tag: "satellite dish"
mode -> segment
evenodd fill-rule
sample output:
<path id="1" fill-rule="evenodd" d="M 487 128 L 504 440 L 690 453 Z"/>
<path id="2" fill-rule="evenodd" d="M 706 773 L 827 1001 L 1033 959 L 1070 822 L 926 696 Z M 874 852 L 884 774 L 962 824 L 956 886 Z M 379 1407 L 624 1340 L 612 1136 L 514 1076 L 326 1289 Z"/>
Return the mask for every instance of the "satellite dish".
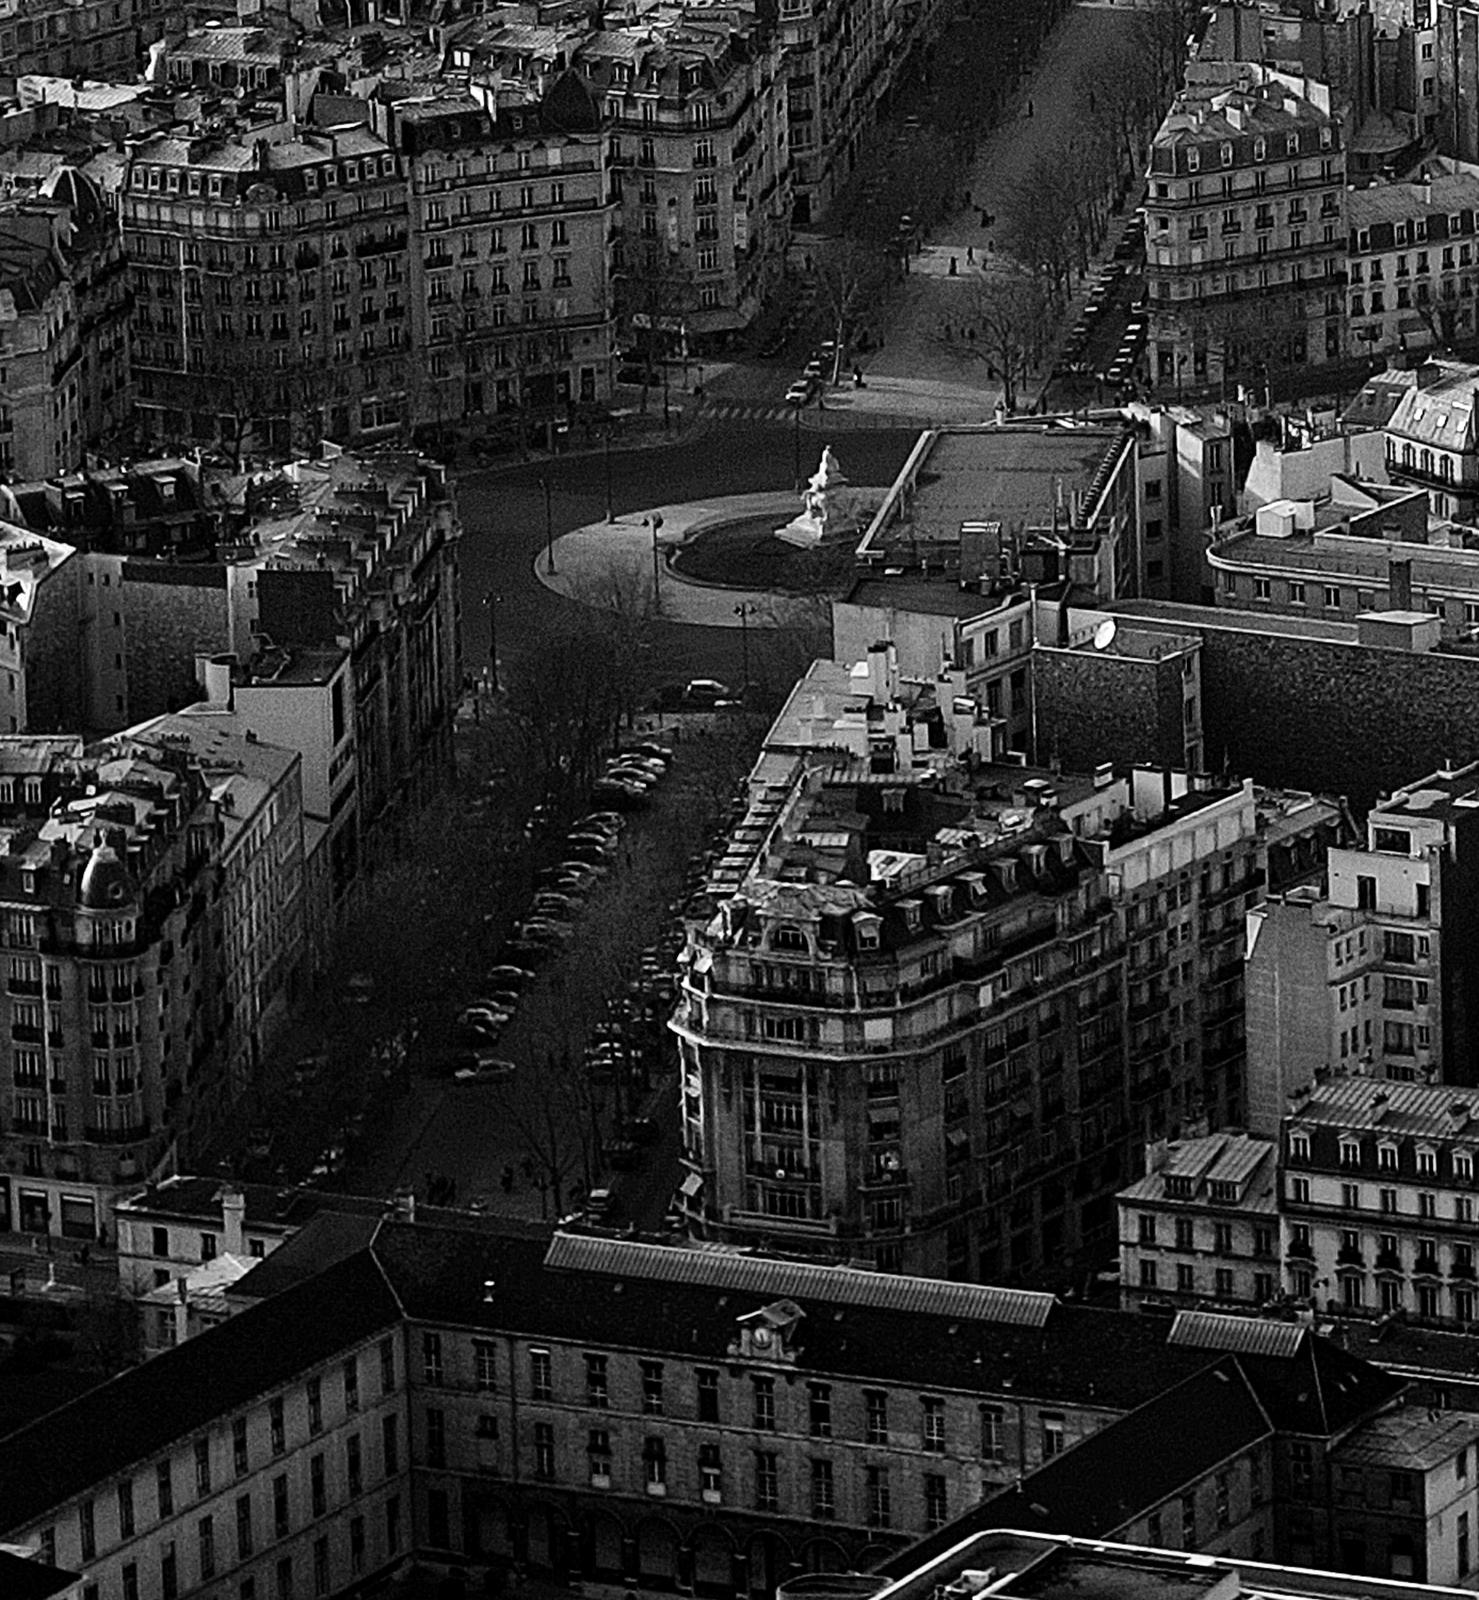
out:
<path id="1" fill-rule="evenodd" d="M 1101 623 L 1096 629 L 1093 636 L 1093 646 L 1095 650 L 1100 651 L 1108 650 L 1116 637 L 1117 625 L 1114 619 L 1110 618 Z"/>

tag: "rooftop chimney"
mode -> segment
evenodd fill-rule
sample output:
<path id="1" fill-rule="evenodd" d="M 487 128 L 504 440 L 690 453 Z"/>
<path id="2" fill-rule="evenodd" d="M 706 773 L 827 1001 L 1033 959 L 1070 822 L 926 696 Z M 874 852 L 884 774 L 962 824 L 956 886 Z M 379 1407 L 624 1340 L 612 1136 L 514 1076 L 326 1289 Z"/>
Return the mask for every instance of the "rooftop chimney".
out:
<path id="1" fill-rule="evenodd" d="M 220 1196 L 223 1217 L 224 1253 L 243 1257 L 246 1253 L 244 1237 L 244 1222 L 246 1202 L 243 1190 L 235 1185 L 228 1185 L 222 1189 Z"/>

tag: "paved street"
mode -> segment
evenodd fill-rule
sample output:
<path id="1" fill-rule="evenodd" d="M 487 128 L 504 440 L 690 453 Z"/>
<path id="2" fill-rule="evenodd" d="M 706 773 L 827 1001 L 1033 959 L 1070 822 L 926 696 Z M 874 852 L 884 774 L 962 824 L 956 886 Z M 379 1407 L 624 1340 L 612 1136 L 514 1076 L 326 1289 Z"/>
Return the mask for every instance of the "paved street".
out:
<path id="1" fill-rule="evenodd" d="M 825 423 L 808 407 L 807 423 L 836 429 L 882 416 L 930 422 L 990 420 L 1001 386 L 990 379 L 984 362 L 945 348 L 936 336 L 941 323 L 961 307 L 970 274 L 991 260 L 996 241 L 993 229 L 981 229 L 978 207 L 999 216 L 1010 193 L 1042 154 L 1058 149 L 1078 128 L 1083 114 L 1075 90 L 1081 70 L 1092 70 L 1133 23 L 1134 5 L 1081 0 L 1047 39 L 1033 75 L 1019 94 L 1011 113 L 981 144 L 965 187 L 974 203 L 937 227 L 914 259 L 890 309 L 882 348 L 861 359 L 867 387 L 858 391 L 846 383 L 826 395 Z M 710 393 L 730 407 L 723 416 L 766 414 L 795 375 L 790 362 L 772 363 L 774 381 L 756 383 L 756 366 L 713 375 Z M 1021 394 L 1024 408 L 1040 395 L 1046 369 Z"/>

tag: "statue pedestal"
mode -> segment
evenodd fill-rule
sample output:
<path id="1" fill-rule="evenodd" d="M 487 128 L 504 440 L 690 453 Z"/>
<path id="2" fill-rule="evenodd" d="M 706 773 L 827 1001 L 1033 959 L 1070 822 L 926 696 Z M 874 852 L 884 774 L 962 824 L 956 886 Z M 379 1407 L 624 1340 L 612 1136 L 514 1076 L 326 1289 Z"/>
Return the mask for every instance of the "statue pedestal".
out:
<path id="1" fill-rule="evenodd" d="M 809 511 L 802 511 L 785 526 L 775 530 L 775 537 L 795 547 L 810 548 L 821 544 L 826 531 L 824 520 Z"/>

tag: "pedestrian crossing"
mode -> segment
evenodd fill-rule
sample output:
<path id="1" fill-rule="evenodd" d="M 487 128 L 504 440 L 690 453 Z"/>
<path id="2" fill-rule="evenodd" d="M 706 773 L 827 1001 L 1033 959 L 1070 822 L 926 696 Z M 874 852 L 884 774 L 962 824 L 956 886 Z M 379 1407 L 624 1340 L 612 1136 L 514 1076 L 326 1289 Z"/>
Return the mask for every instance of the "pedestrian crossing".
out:
<path id="1" fill-rule="evenodd" d="M 702 414 L 708 418 L 726 421 L 779 423 L 790 422 L 798 409 L 783 403 L 721 399 L 710 399 L 705 401 Z"/>

